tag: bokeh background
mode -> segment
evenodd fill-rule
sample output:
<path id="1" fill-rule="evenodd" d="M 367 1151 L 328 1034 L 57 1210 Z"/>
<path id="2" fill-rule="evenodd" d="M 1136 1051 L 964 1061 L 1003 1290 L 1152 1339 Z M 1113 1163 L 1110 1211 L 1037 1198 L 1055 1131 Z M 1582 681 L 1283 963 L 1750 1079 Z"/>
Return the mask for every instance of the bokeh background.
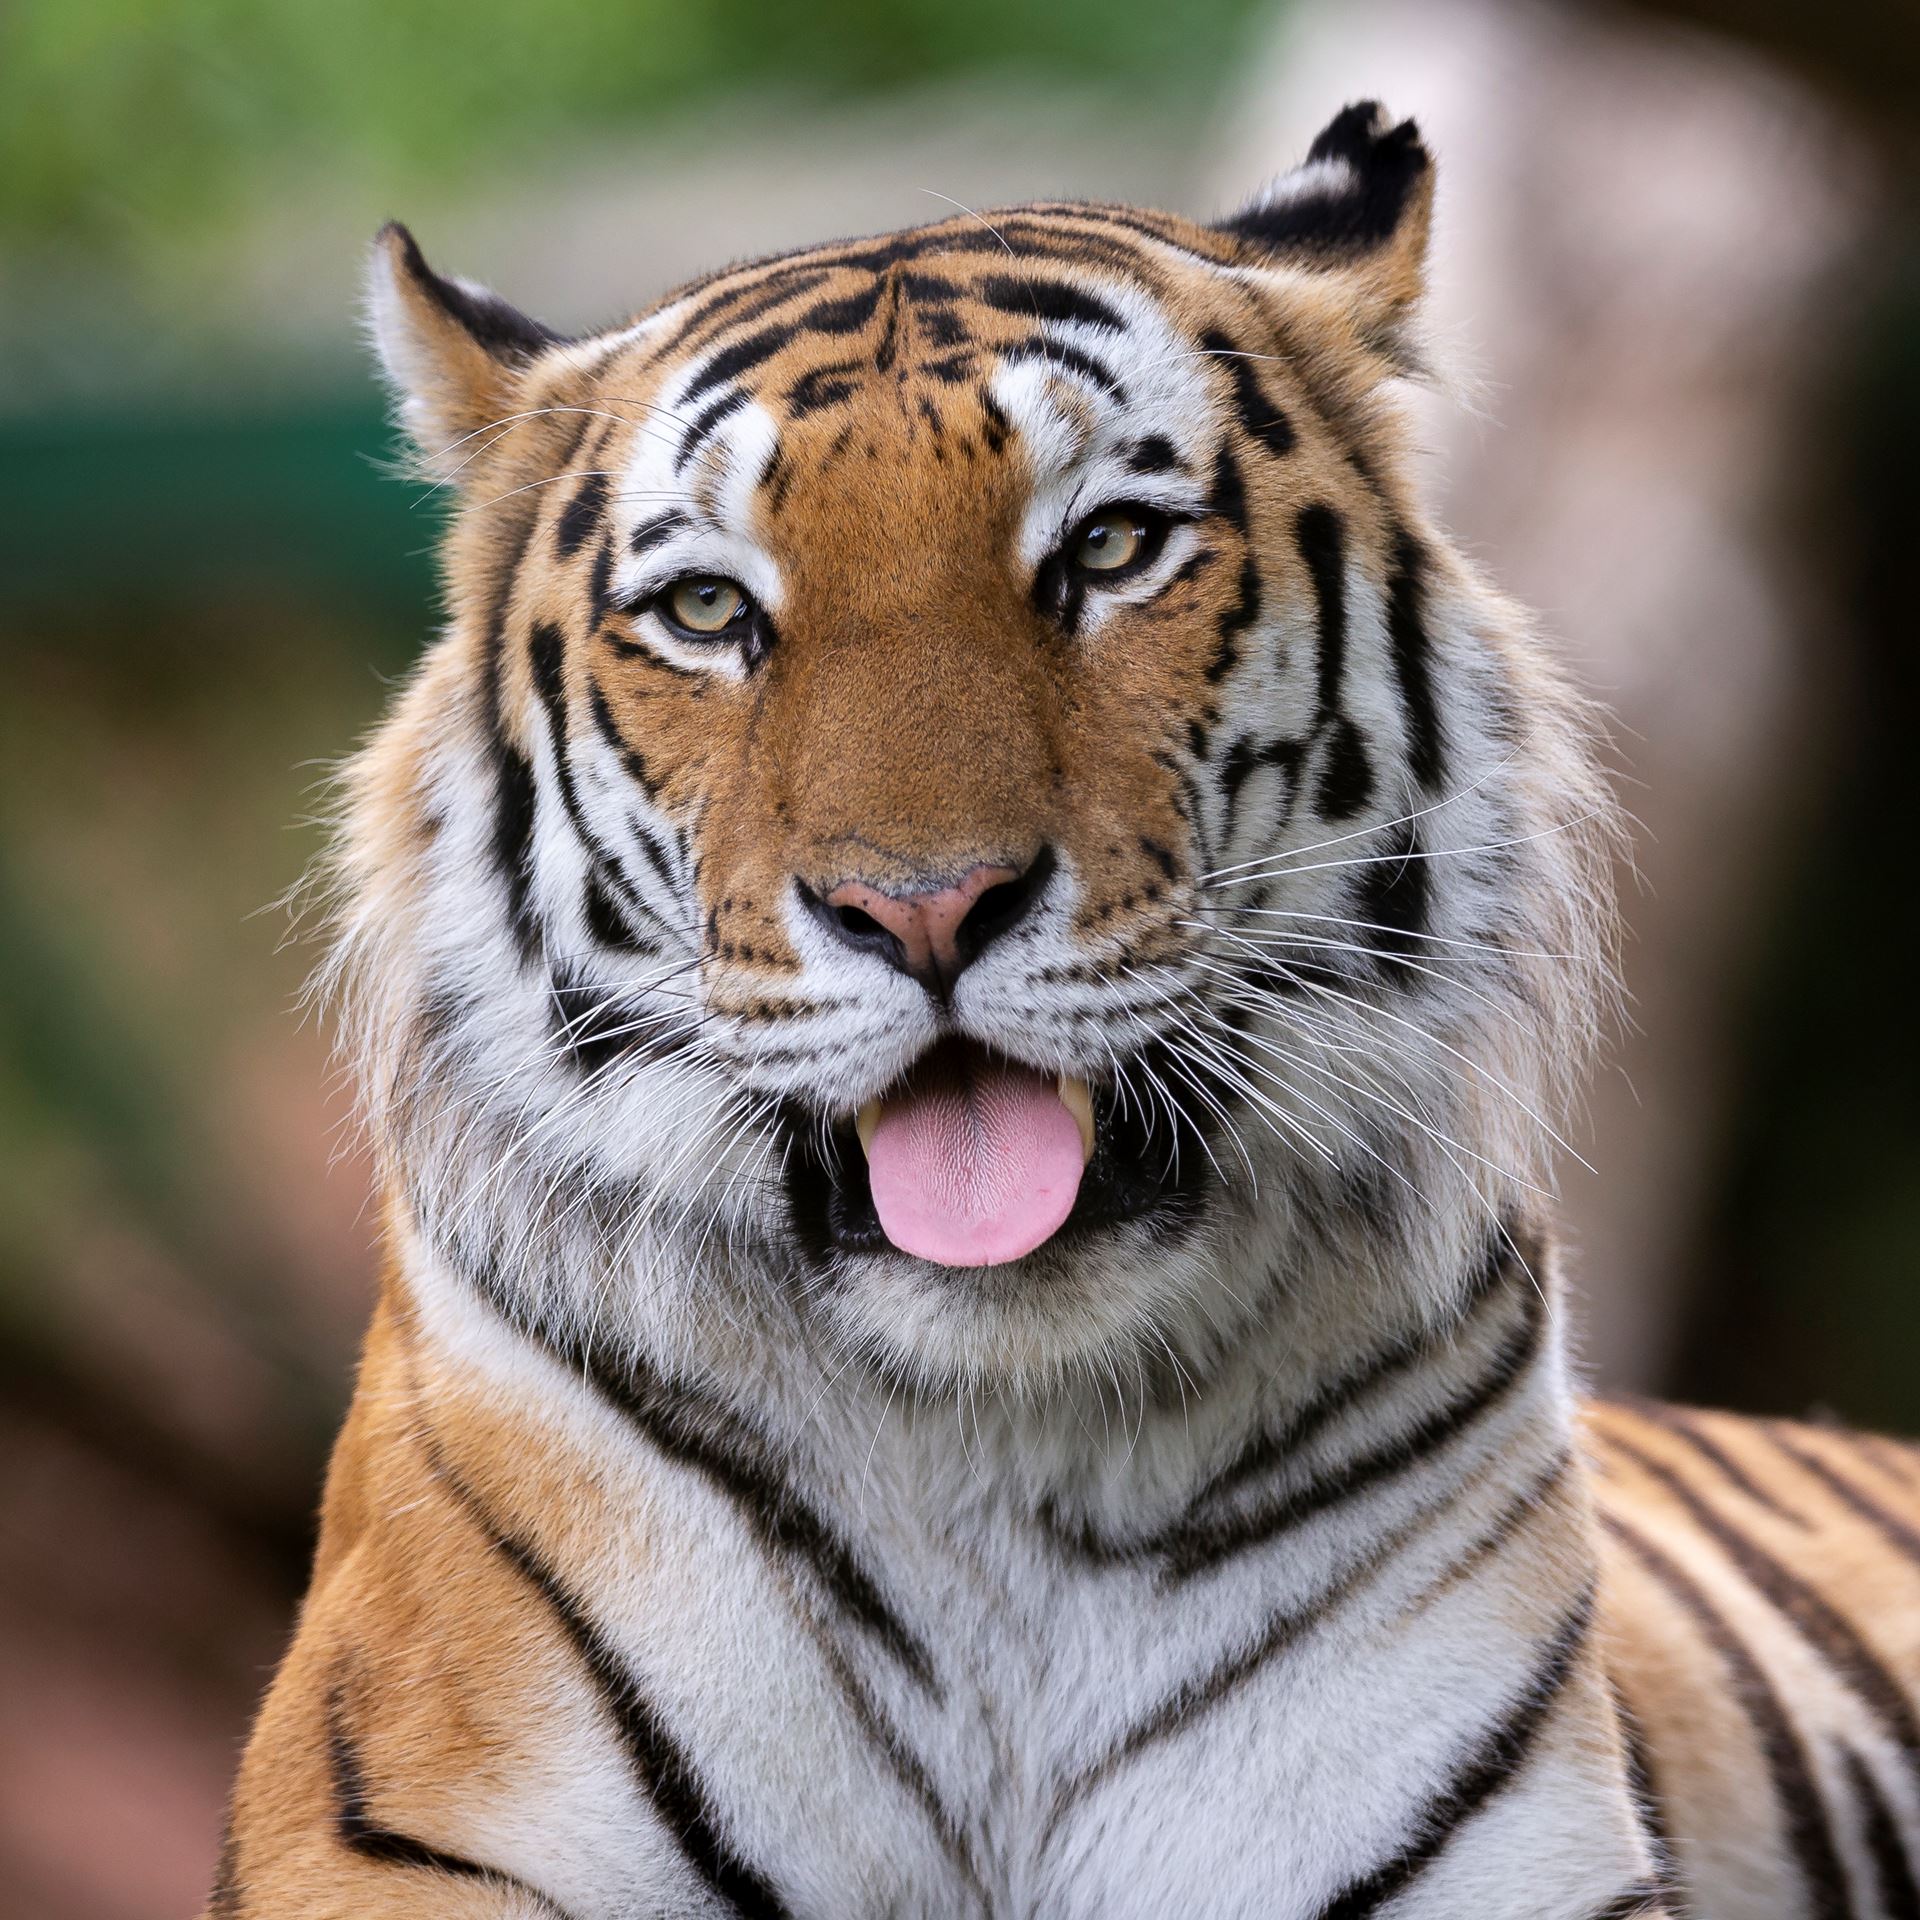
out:
<path id="1" fill-rule="evenodd" d="M 1617 8 L 1472 0 L 714 0 L 12 0 L 0 13 L 0 1910 L 24 1920 L 151 1920 L 193 1912 L 209 1877 L 229 1768 L 300 1591 L 319 1476 L 372 1290 L 367 1182 L 321 1035 L 293 1009 L 312 950 L 288 941 L 282 901 L 316 851 L 314 783 L 370 722 L 432 625 L 436 504 L 382 471 L 391 448 L 354 319 L 362 247 L 382 219 L 405 215 L 440 266 L 486 279 L 563 328 L 609 321 L 719 259 L 1040 194 L 1088 194 L 1218 213 L 1294 157 L 1337 105 L 1371 93 L 1422 119 L 1443 161 L 1434 315 L 1467 397 L 1422 404 L 1434 496 L 1495 574 L 1538 607 L 1617 722 L 1613 753 L 1640 828 L 1626 894 L 1634 1020 L 1598 1081 L 1567 1195 L 1591 1368 L 1602 1383 L 1920 1430 L 1920 1049 L 1915 1002 L 1920 480 L 1920 11 L 1744 0 Z"/>

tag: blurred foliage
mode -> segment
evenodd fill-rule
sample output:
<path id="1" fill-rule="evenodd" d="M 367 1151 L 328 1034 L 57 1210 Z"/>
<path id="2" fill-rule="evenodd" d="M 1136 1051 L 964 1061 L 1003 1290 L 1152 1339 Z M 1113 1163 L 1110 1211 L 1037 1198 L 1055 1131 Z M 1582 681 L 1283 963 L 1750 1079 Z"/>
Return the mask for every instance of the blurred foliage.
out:
<path id="1" fill-rule="evenodd" d="M 831 97 L 1002 69 L 1033 79 L 1176 97 L 1213 86 L 1254 0 L 1055 0 L 1038 8 L 1023 0 L 818 0 L 790 7 L 754 0 L 312 0 L 14 0 L 0 12 L 0 241 L 38 239 L 141 257 L 160 256 L 222 214 L 266 202 L 285 181 L 347 170 L 393 191 L 511 166 L 516 156 L 625 129 L 672 124 L 700 142 L 726 142 L 754 90 Z"/>

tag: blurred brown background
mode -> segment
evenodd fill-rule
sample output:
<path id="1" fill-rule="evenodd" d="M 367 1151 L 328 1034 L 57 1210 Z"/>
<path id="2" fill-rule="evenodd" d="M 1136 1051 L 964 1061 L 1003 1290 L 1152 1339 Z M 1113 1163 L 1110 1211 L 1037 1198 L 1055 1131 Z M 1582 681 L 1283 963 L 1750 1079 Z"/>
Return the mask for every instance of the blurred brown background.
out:
<path id="1" fill-rule="evenodd" d="M 606 321 L 721 258 L 1044 192 L 1226 211 L 1348 99 L 1373 94 L 1422 119 L 1442 158 L 1434 321 L 1464 397 L 1424 404 L 1435 497 L 1478 555 L 1537 607 L 1619 721 L 1613 750 L 1641 830 L 1627 892 L 1635 1021 L 1600 1080 L 1567 1198 L 1593 1366 L 1602 1382 L 1920 1430 L 1920 1038 L 1914 1020 L 1915 529 L 1920 527 L 1920 13 L 1729 0 L 1630 10 L 1476 0 L 1115 0 L 666 4 L 666 0 L 18 0 L 0 15 L 0 1489 L 0 1910 L 24 1920 L 152 1920 L 193 1911 L 209 1877 L 228 1770 L 300 1588 L 316 1489 L 372 1286 L 365 1176 L 320 1036 L 292 1008 L 311 950 L 286 944 L 281 900 L 314 853 L 314 783 L 372 719 L 432 624 L 433 505 L 379 470 L 390 448 L 353 319 L 361 246 L 384 217 L 404 214 L 442 267 L 485 278 L 563 327 Z"/>

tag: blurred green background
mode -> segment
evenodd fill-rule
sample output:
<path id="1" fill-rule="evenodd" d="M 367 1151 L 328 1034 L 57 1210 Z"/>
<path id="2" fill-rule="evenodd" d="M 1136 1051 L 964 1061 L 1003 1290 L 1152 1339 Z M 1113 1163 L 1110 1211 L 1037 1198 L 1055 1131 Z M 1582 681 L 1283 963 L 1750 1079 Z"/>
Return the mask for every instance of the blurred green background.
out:
<path id="1" fill-rule="evenodd" d="M 1216 210 L 1305 145 L 1287 75 L 1329 71 L 1318 117 L 1412 65 L 1391 103 L 1429 117 L 1405 16 L 1391 8 L 1129 0 L 661 4 L 661 0 L 16 0 L 0 13 L 0 1381 L 0 1906 L 26 1920 L 115 1920 L 191 1911 L 209 1874 L 226 1774 L 299 1592 L 318 1481 L 372 1287 L 365 1173 L 321 1036 L 293 1008 L 312 950 L 290 942 L 284 901 L 315 852 L 317 790 L 432 630 L 435 504 L 384 473 L 392 451 L 354 318 L 361 247 L 384 218 L 406 215 L 442 267 L 480 275 L 563 326 L 608 320 L 718 259 L 974 204 L 1066 191 Z M 1701 139 L 1724 98 L 1794 133 L 1769 164 L 1819 171 L 1850 237 L 1794 282 L 1802 301 L 1745 392 L 1739 363 L 1688 378 L 1767 424 L 1764 481 L 1714 465 L 1780 640 L 1759 713 L 1689 795 L 1690 742 L 1667 743 L 1637 668 L 1591 649 L 1649 819 L 1671 807 L 1685 857 L 1641 849 L 1652 889 L 1628 888 L 1640 1029 L 1595 1103 L 1597 1183 L 1571 1195 L 1604 1378 L 1763 1409 L 1810 1407 L 1920 1432 L 1920 1129 L 1911 995 L 1920 895 L 1908 870 L 1916 672 L 1910 553 L 1920 502 L 1920 250 L 1912 214 L 1915 21 L 1889 9 L 1868 37 L 1802 45 L 1792 11 L 1702 5 L 1695 17 L 1449 2 L 1475 45 L 1508 45 L 1517 76 L 1605 41 L 1612 75 L 1699 73 Z M 1469 478 L 1455 496 L 1490 565 L 1579 631 L 1579 580 L 1535 534 L 1545 512 Z M 1518 200 L 1509 264 L 1466 241 L 1467 307 L 1496 316 L 1538 280 L 1552 214 Z M 1548 436 L 1571 402 L 1554 370 L 1558 320 L 1513 388 L 1514 436 Z M 1740 676 L 1741 648 L 1690 668 L 1679 604 L 1642 651 L 1669 672 Z M 1601 321 L 1628 367 L 1675 347 L 1628 303 Z M 1665 419 L 1637 461 L 1686 460 L 1687 419 Z M 1635 1152 L 1670 1100 L 1687 1155 Z M 1433 91 L 1467 129 L 1470 91 L 1436 54 Z M 1495 149 L 1466 176 L 1512 184 L 1534 165 Z M 1619 1253 L 1646 1219 L 1662 1222 L 1656 1250 Z M 1723 853 L 1747 878 L 1727 901 L 1715 887 Z M 1497 429 L 1467 468 L 1500 470 Z M 1732 285 L 1730 313 L 1766 299 Z"/>

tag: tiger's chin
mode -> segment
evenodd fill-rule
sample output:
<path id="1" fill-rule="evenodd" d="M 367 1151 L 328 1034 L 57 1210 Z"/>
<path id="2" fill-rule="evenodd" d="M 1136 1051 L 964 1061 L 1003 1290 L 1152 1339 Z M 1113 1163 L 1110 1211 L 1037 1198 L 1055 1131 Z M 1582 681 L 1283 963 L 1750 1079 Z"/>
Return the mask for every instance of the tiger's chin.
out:
<path id="1" fill-rule="evenodd" d="M 986 1380 L 1041 1388 L 1116 1350 L 1155 1340 L 1169 1312 L 1194 1286 L 1181 1252 L 1198 1240 L 1215 1174 L 1208 1143 L 1183 1112 L 1126 1090 L 1153 1083 L 1153 1063 L 1100 1085 L 1042 1073 L 965 1040 L 930 1048 L 883 1096 L 826 1125 L 798 1109 L 790 1118 L 785 1180 L 790 1220 L 817 1286 L 811 1294 L 843 1340 L 881 1371 L 929 1389 Z"/>

